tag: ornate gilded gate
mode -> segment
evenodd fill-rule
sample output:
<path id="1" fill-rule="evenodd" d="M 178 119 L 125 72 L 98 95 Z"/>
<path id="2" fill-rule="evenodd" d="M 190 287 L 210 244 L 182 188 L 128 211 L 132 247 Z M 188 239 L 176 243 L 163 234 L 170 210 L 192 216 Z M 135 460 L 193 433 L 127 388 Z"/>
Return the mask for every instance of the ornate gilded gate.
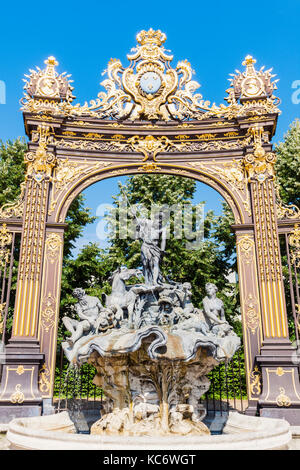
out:
<path id="1" fill-rule="evenodd" d="M 254 415 L 258 408 L 262 416 L 283 416 L 292 423 L 300 424 L 300 392 L 297 360 L 289 338 L 278 233 L 289 233 L 300 220 L 298 208 L 284 208 L 277 195 L 274 169 L 275 157 L 270 142 L 275 132 L 278 114 L 278 100 L 273 94 L 276 86 L 270 71 L 256 70 L 254 59 L 248 55 L 243 63 L 245 70 L 232 76 L 226 105 L 212 105 L 195 92 L 199 86 L 192 78 L 192 68 L 186 60 L 178 62 L 176 69 L 171 66 L 172 57 L 164 48 L 165 34 L 151 29 L 137 34 L 137 47 L 128 57 L 130 64 L 125 69 L 119 60 L 111 59 L 107 70 L 108 78 L 101 83 L 105 88 L 91 104 L 74 105 L 70 76 L 56 72 L 57 61 L 52 57 L 47 58 L 45 69 L 33 71 L 27 76 L 22 106 L 26 132 L 30 140 L 25 158 L 27 168 L 24 190 L 19 201 L 0 209 L 0 223 L 6 225 L 10 233 L 22 232 L 18 279 L 12 335 L 2 355 L 3 370 L 0 394 L 0 419 L 51 412 L 54 376 L 65 220 L 70 204 L 79 193 L 94 182 L 117 175 L 147 173 L 160 173 L 186 176 L 206 183 L 218 191 L 231 207 L 235 220 L 233 227 L 236 238 L 249 405 L 247 412 Z"/>

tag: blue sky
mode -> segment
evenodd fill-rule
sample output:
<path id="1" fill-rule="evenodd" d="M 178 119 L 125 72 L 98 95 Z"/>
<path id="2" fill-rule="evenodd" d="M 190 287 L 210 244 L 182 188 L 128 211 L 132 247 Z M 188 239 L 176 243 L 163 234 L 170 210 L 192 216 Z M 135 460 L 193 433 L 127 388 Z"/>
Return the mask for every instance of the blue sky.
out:
<path id="1" fill-rule="evenodd" d="M 277 94 L 282 102 L 280 106 L 282 113 L 279 117 L 277 132 L 274 142 L 281 140 L 289 125 L 299 115 L 300 104 L 293 104 L 292 96 L 295 91 L 292 86 L 295 81 L 300 79 L 300 55 L 299 32 L 300 0 L 241 2 L 236 0 L 206 2 L 191 0 L 187 2 L 153 0 L 149 2 L 134 1 L 128 2 L 121 1 L 107 2 L 89 0 L 85 2 L 65 1 L 39 2 L 32 0 L 29 2 L 1 2 L 0 53 L 0 80 L 6 84 L 6 104 L 0 104 L 0 139 L 5 140 L 24 135 L 23 120 L 18 104 L 23 92 L 23 76 L 30 68 L 43 67 L 45 58 L 53 54 L 59 62 L 58 70 L 71 72 L 75 88 L 74 93 L 80 103 L 95 98 L 100 89 L 101 74 L 111 57 L 119 58 L 126 65 L 126 55 L 136 44 L 135 36 L 138 31 L 149 28 L 160 29 L 167 34 L 166 48 L 171 50 L 174 55 L 174 64 L 181 59 L 188 59 L 196 72 L 195 79 L 202 85 L 200 90 L 204 98 L 219 104 L 223 102 L 229 84 L 228 79 L 230 73 L 243 68 L 241 64 L 247 53 L 257 58 L 257 67 L 264 65 L 268 68 L 272 67 L 279 79 Z M 94 209 L 104 194 L 115 193 L 116 184 L 114 179 L 87 189 L 87 203 Z M 219 195 L 212 197 L 212 191 L 204 190 L 204 185 L 199 185 L 197 200 L 209 199 L 208 206 L 218 210 Z"/>

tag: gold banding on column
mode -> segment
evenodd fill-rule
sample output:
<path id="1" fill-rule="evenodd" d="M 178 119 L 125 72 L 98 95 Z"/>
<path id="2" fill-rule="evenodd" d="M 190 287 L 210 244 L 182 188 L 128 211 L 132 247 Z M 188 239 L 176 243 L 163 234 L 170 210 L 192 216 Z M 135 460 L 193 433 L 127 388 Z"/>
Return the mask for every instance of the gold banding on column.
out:
<path id="1" fill-rule="evenodd" d="M 288 334 L 282 280 L 278 233 L 275 213 L 274 172 L 275 155 L 271 152 L 267 153 L 262 146 L 263 128 L 257 125 L 249 129 L 249 133 L 253 138 L 253 153 L 246 155 L 244 160 L 252 195 L 253 210 L 259 274 L 261 286 L 261 299 L 263 314 L 265 338 L 287 338 Z"/>
<path id="2" fill-rule="evenodd" d="M 37 332 L 37 320 L 39 301 L 41 270 L 44 243 L 49 183 L 51 175 L 51 171 L 54 165 L 55 158 L 52 153 L 47 152 L 47 145 L 50 135 L 50 128 L 43 124 L 38 127 L 39 136 L 38 139 L 39 144 L 35 152 L 28 152 L 25 156 L 25 162 L 27 165 L 26 179 L 27 185 L 24 221 L 21 247 L 20 262 L 17 297 L 13 328 L 13 336 L 24 337 L 35 337 Z"/>

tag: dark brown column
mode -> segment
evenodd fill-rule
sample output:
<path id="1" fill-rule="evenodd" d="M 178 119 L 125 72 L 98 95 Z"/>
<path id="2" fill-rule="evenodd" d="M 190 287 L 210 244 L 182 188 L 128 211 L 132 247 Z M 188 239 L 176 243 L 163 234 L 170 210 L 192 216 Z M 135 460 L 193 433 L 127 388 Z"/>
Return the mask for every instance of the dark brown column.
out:
<path id="1" fill-rule="evenodd" d="M 59 313 L 61 277 L 62 272 L 63 246 L 64 225 L 58 223 L 56 227 L 47 227 L 46 231 L 42 281 L 41 290 L 41 295 L 39 319 L 39 327 L 38 334 L 41 350 L 44 354 L 44 359 L 39 376 L 39 389 L 43 399 L 43 414 L 53 412 L 52 404 L 55 370 Z"/>
<path id="2" fill-rule="evenodd" d="M 48 201 L 48 196 L 51 173 L 55 158 L 53 154 L 47 151 L 47 141 L 50 129 L 42 124 L 39 128 L 39 143 L 36 151 L 27 153 L 24 160 L 27 164 L 26 185 L 26 190 L 21 247 L 15 308 L 14 315 L 12 336 L 9 342 L 0 358 L 3 365 L 3 371 L 0 392 L 0 413 L 2 422 L 10 419 L 14 416 L 27 416 L 40 414 L 42 399 L 38 386 L 38 379 L 39 369 L 45 355 L 40 352 L 40 347 L 38 335 L 38 317 L 42 276 L 43 258 L 45 239 L 46 218 Z"/>
<path id="3" fill-rule="evenodd" d="M 256 363 L 256 355 L 259 353 L 262 343 L 263 334 L 259 292 L 259 285 L 257 271 L 257 264 L 254 234 L 252 229 L 246 226 L 235 226 L 237 245 L 237 256 L 239 280 L 240 300 L 243 329 L 243 336 L 245 356 L 245 366 L 248 400 L 248 407 L 245 413 L 256 416 L 258 400 L 261 393 L 261 375 Z"/>
<path id="4" fill-rule="evenodd" d="M 295 351 L 289 339 L 286 308 L 279 247 L 279 241 L 277 223 L 276 204 L 274 190 L 274 171 L 275 155 L 271 153 L 266 153 L 261 144 L 261 137 L 264 129 L 258 126 L 251 129 L 254 140 L 254 152 L 246 155 L 245 162 L 248 173 L 252 200 L 252 206 L 254 221 L 255 242 L 257 255 L 263 330 L 263 341 L 261 350 L 256 359 L 261 369 L 263 386 L 261 395 L 258 403 L 261 416 L 283 417 L 293 424 L 299 422 L 300 416 L 300 392 L 298 364 L 295 360 Z"/>

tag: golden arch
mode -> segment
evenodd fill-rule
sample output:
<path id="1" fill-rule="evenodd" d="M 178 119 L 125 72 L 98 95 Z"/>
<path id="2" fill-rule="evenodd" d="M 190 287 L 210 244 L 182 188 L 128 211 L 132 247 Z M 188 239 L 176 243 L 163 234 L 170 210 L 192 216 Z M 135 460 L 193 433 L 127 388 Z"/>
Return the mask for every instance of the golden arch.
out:
<path id="1" fill-rule="evenodd" d="M 244 223 L 249 217 L 249 212 L 247 212 L 243 203 L 243 198 L 244 194 L 241 196 L 239 191 L 235 191 L 226 181 L 222 181 L 220 177 L 212 175 L 208 167 L 206 172 L 204 169 L 193 169 L 182 164 L 161 164 L 151 173 L 155 178 L 155 174 L 163 174 L 176 175 L 191 178 L 205 183 L 217 191 L 227 202 L 233 213 L 236 224 Z M 91 171 L 86 175 L 78 178 L 69 185 L 58 195 L 57 200 L 56 208 L 52 215 L 55 222 L 64 222 L 70 205 L 76 196 L 89 186 L 101 180 L 121 175 L 138 174 L 151 174 L 138 164 L 131 164 L 126 164 L 113 165 L 102 169 L 94 170 L 91 164 Z M 248 192 L 248 199 L 250 197 Z"/>

